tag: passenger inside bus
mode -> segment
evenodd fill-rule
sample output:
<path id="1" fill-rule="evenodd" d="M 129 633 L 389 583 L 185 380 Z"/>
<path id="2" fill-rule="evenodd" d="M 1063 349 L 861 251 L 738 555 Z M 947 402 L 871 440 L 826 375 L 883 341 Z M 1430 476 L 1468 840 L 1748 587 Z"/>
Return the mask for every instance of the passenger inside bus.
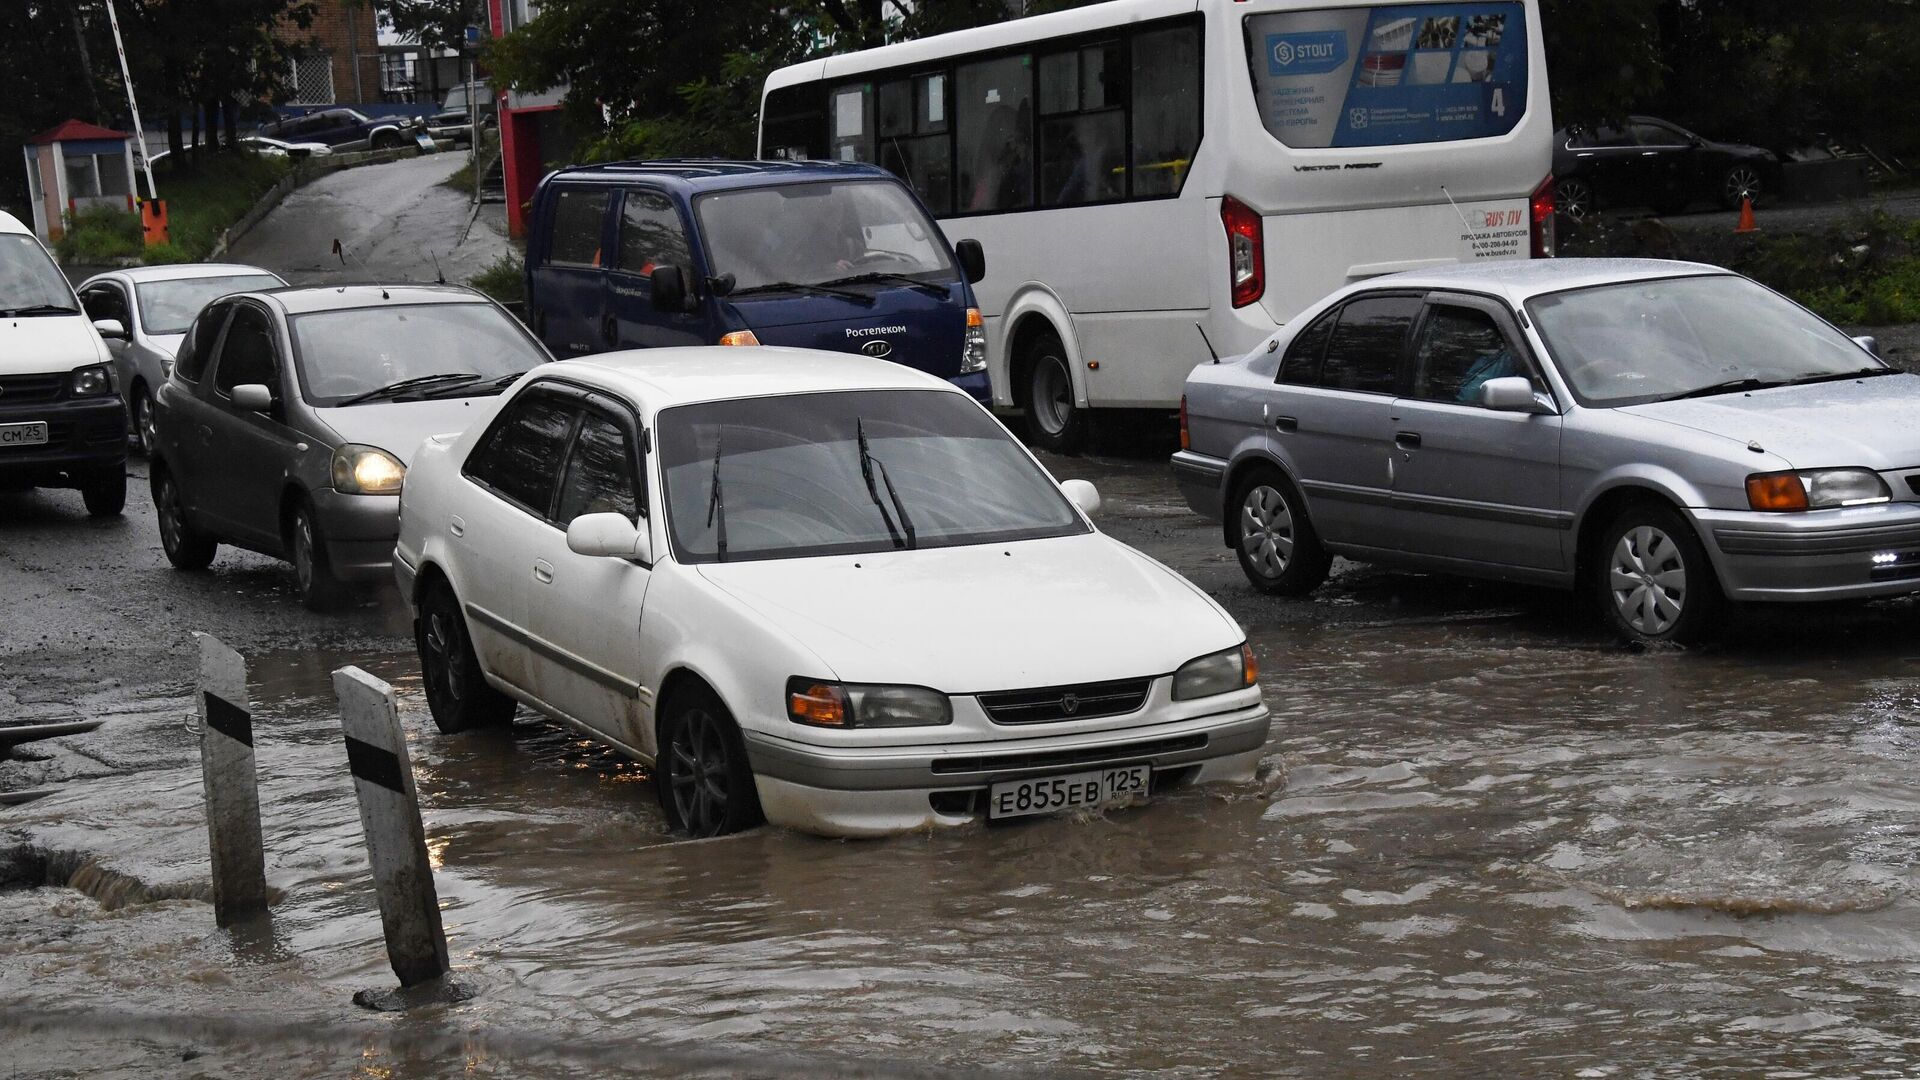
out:
<path id="1" fill-rule="evenodd" d="M 966 210 L 1005 209 L 1028 206 L 1031 201 L 1030 169 L 1025 152 L 1025 141 L 1017 134 L 1028 129 L 1028 119 L 1004 104 L 991 110 L 972 154 Z"/>

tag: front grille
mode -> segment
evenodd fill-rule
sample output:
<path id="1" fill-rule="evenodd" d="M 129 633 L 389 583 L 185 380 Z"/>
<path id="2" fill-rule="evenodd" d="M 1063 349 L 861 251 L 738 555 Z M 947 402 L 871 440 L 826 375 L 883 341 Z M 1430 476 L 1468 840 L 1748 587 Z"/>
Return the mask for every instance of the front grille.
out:
<path id="1" fill-rule="evenodd" d="M 19 404 L 33 404 L 51 402 L 59 399 L 69 376 L 60 373 L 0 376 L 0 406 Z"/>
<path id="2" fill-rule="evenodd" d="M 1097 764 L 1118 761 L 1135 761 L 1155 756 L 1205 748 L 1210 740 L 1205 733 L 1124 744 L 1066 750 L 940 758 L 932 762 L 931 771 L 937 774 L 958 774 Z"/>
<path id="3" fill-rule="evenodd" d="M 1113 716 L 1131 713 L 1143 707 L 1153 680 L 1148 678 L 979 694 L 977 698 L 992 721 L 1009 725 L 1039 723 Z"/>

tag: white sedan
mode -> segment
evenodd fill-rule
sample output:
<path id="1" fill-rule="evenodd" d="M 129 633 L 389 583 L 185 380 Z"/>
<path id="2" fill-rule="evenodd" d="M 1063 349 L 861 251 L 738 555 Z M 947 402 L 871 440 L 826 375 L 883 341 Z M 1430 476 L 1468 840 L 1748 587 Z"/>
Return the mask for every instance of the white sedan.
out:
<path id="1" fill-rule="evenodd" d="M 993 417 L 951 384 L 900 365 L 855 355 L 781 349 L 657 349 L 545 364 L 518 383 L 492 422 L 424 444 L 405 479 L 395 574 L 413 612 L 429 705 L 444 732 L 508 722 L 517 701 L 651 764 L 670 825 L 701 837 L 769 822 L 827 835 L 864 836 L 1141 800 L 1162 785 L 1251 779 L 1270 727 L 1245 634 L 1225 611 L 1180 575 L 1097 531 L 1086 516 L 1099 497 L 1086 481 L 1056 482 Z"/>

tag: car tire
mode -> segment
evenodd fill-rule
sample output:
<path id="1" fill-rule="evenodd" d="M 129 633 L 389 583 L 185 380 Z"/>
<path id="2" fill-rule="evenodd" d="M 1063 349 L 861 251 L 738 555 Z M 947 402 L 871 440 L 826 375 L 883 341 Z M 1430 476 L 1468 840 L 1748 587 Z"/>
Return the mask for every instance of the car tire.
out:
<path id="1" fill-rule="evenodd" d="M 1310 593 L 1327 579 L 1332 559 L 1318 540 L 1296 487 L 1276 469 L 1258 468 L 1236 484 L 1227 508 L 1229 539 L 1247 579 L 1257 590 L 1274 595 L 1298 596 Z"/>
<path id="2" fill-rule="evenodd" d="M 678 833 L 697 838 L 719 836 L 753 827 L 764 820 L 739 728 L 717 696 L 703 686 L 677 693 L 660 721 L 658 763 L 655 771 L 659 797 L 669 825 Z"/>
<path id="3" fill-rule="evenodd" d="M 514 700 L 487 684 L 473 647 L 461 607 L 450 586 L 438 582 L 430 586 L 422 600 L 415 626 L 415 636 L 430 712 L 439 730 L 446 735 L 509 724 L 516 708 Z"/>
<path id="4" fill-rule="evenodd" d="M 155 460 L 150 467 L 150 487 L 164 552 L 170 564 L 177 570 L 189 572 L 205 571 L 211 564 L 217 551 L 217 541 L 192 526 L 186 517 L 177 483 L 164 463 Z"/>
<path id="5" fill-rule="evenodd" d="M 1577 178 L 1557 179 L 1555 185 L 1556 209 L 1565 220 L 1576 224 L 1585 222 L 1597 212 L 1593 186 L 1585 180 Z"/>
<path id="6" fill-rule="evenodd" d="M 144 383 L 138 383 L 133 389 L 129 410 L 131 426 L 135 445 L 141 454 L 151 461 L 155 451 L 155 440 L 153 424 L 153 403 L 151 395 Z"/>
<path id="7" fill-rule="evenodd" d="M 310 504 L 303 499 L 295 504 L 288 516 L 287 527 L 287 552 L 294 569 L 296 588 L 302 602 L 310 611 L 323 612 L 336 610 L 344 600 L 347 587 L 334 574 L 327 556 L 325 539 Z"/>
<path id="8" fill-rule="evenodd" d="M 126 503 L 127 480 L 124 466 L 88 475 L 82 479 L 80 489 L 85 507 L 90 517 L 97 518 L 115 517 L 121 514 Z"/>
<path id="9" fill-rule="evenodd" d="M 1030 441 L 1036 446 L 1055 453 L 1068 454 L 1079 452 L 1087 443 L 1090 417 L 1075 402 L 1070 366 L 1064 346 L 1057 334 L 1047 331 L 1035 337 L 1025 351 L 1021 368 L 1024 376 L 1020 403 L 1026 412 L 1026 426 Z"/>
<path id="10" fill-rule="evenodd" d="M 1724 601 L 1711 560 L 1688 522 L 1670 507 L 1647 503 L 1623 510 L 1602 533 L 1592 561 L 1593 589 L 1607 624 L 1627 644 L 1677 643 L 1688 644 L 1702 641 L 1714 630 Z"/>
<path id="11" fill-rule="evenodd" d="M 1739 210 L 1745 201 L 1750 199 L 1756 207 L 1761 203 L 1764 187 L 1764 179 L 1758 166 L 1744 163 L 1738 163 L 1729 168 L 1722 178 L 1720 201 L 1724 209 Z"/>
<path id="12" fill-rule="evenodd" d="M 392 132 L 381 132 L 371 140 L 370 149 L 377 151 L 393 149 L 400 145 L 400 138 Z"/>

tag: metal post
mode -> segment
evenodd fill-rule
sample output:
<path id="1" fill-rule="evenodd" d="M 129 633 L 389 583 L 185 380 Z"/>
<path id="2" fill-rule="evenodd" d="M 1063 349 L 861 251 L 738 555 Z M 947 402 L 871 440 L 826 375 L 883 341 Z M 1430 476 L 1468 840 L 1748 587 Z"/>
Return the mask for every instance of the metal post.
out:
<path id="1" fill-rule="evenodd" d="M 116 50 L 128 99 L 138 153 L 149 189 L 149 198 L 158 201 L 158 196 L 152 173 L 151 162 L 146 148 L 144 129 L 137 104 L 113 0 L 106 0 Z"/>
<path id="2" fill-rule="evenodd" d="M 475 69 L 478 61 L 470 56 L 468 60 L 467 101 L 470 120 L 470 135 L 471 167 L 473 174 L 473 203 L 477 205 L 481 198 L 481 179 L 479 125 L 480 111 L 475 95 Z"/>
<path id="3" fill-rule="evenodd" d="M 356 667 L 337 669 L 333 675 L 347 751 L 373 871 L 390 962 L 403 987 L 413 987 L 442 977 L 449 969 L 447 946 L 410 764 L 391 686 Z"/>
<path id="4" fill-rule="evenodd" d="M 204 794 L 209 839 L 216 923 L 223 928 L 266 912 L 267 897 L 251 719 L 246 688 L 246 666 L 239 654 L 211 635 L 195 633 L 199 646 L 199 685 L 198 702 Z"/>

